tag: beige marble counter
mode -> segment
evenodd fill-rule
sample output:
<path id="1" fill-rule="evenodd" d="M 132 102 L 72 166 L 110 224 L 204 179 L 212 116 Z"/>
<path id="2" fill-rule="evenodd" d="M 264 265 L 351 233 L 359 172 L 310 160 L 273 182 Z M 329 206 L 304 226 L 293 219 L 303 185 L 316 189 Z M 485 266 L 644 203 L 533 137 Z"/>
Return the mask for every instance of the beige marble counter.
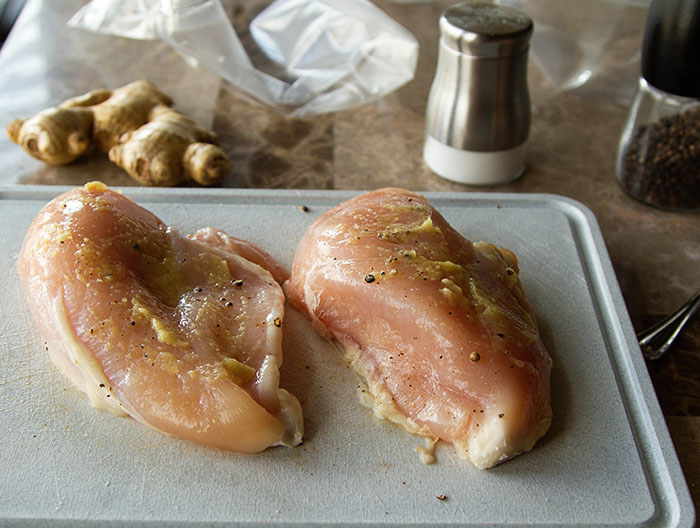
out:
<path id="1" fill-rule="evenodd" d="M 416 35 L 421 46 L 416 78 L 399 90 L 371 104 L 333 114 L 295 120 L 254 103 L 207 72 L 190 70 L 176 54 L 162 44 L 125 41 L 104 36 L 67 34 L 56 28 L 51 39 L 37 42 L 20 33 L 13 34 L 0 58 L 0 71 L 7 72 L 0 82 L 0 120 L 16 116 L 101 85 L 119 86 L 142 75 L 173 94 L 177 105 L 214 129 L 233 161 L 233 169 L 224 186 L 311 189 L 371 189 L 386 186 L 400 186 L 420 191 L 556 193 L 577 199 L 592 209 L 598 219 L 635 328 L 640 330 L 677 307 L 700 287 L 700 216 L 696 213 L 673 213 L 648 207 L 626 196 L 615 183 L 614 168 L 617 145 L 637 80 L 638 54 L 645 12 L 632 4 L 627 8 L 590 81 L 578 89 L 557 93 L 533 65 L 530 69 L 533 111 L 528 168 L 524 176 L 513 184 L 476 189 L 443 180 L 430 172 L 422 161 L 425 107 L 437 56 L 437 19 L 446 2 L 398 3 L 382 0 L 376 3 Z M 700 510 L 700 317 L 696 317 L 666 357 L 647 364 L 696 506 Z M 45 167 L 17 152 L 18 148 L 5 139 L 0 142 L 0 157 L 5 163 L 0 183 L 53 184 L 78 184 L 98 178 L 114 185 L 132 185 L 127 176 L 95 157 L 61 168 Z M 48 17 L 66 18 L 80 2 L 64 2 L 61 7 L 37 0 L 33 3 Z M 24 49 L 45 60 L 34 70 L 16 70 Z M 36 92 L 10 101 L 2 96 L 24 84 Z M 255 2 L 247 2 L 247 8 L 234 10 L 241 23 L 254 10 Z M 130 63 L 129 55 L 148 59 Z M 46 83 L 43 91 L 36 91 L 40 82 Z M 187 92 L 200 94 L 195 101 Z"/>

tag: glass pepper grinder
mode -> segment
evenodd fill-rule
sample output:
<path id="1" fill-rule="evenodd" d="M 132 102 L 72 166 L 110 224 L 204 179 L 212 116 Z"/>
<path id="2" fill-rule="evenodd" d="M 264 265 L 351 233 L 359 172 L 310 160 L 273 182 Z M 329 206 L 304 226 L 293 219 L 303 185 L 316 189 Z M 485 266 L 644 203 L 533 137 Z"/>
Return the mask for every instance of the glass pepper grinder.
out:
<path id="1" fill-rule="evenodd" d="M 661 208 L 679 210 L 700 210 L 700 0 L 652 0 L 649 9 L 642 48 L 642 75 L 619 146 L 616 171 L 618 184 L 631 196 L 641 201 Z"/>

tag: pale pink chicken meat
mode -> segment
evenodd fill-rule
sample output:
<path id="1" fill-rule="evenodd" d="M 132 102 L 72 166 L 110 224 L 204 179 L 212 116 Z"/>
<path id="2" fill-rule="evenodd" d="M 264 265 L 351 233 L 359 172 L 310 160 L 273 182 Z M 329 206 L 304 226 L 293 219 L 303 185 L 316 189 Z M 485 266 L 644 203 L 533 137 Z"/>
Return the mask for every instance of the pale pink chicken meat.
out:
<path id="1" fill-rule="evenodd" d="M 187 237 L 194 240 L 198 240 L 226 251 L 234 253 L 264 268 L 271 273 L 274 279 L 280 283 L 284 282 L 288 277 L 287 271 L 281 266 L 265 251 L 248 241 L 231 235 L 219 229 L 210 227 L 200 229 Z"/>
<path id="2" fill-rule="evenodd" d="M 320 216 L 302 237 L 285 290 L 291 305 L 308 315 L 321 335 L 340 343 L 347 363 L 367 382 L 376 416 L 392 421 L 412 433 L 452 443 L 458 454 L 483 469 L 530 449 L 546 433 L 551 421 L 550 390 L 551 360 L 540 339 L 535 316 L 522 290 L 516 258 L 510 251 L 482 242 L 474 244 L 462 236 L 420 195 L 400 189 L 381 189 L 352 198 Z"/>
<path id="3" fill-rule="evenodd" d="M 276 271 L 278 267 L 264 251 L 258 249 L 259 265 L 236 254 L 235 249 L 222 244 L 223 236 L 202 241 L 186 238 L 126 197 L 95 182 L 57 197 L 42 209 L 29 228 L 18 259 L 18 271 L 29 304 L 55 365 L 99 408 L 128 415 L 160 431 L 204 445 L 245 453 L 254 453 L 274 445 L 296 445 L 302 440 L 302 410 L 296 399 L 278 385 L 285 295 L 271 274 L 259 264 Z"/>

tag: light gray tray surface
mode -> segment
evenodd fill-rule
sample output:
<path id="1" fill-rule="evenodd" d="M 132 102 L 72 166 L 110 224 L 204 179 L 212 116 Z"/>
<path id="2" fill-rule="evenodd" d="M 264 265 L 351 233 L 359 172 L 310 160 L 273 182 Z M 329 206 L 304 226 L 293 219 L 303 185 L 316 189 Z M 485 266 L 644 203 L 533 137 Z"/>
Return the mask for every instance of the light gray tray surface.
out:
<path id="1" fill-rule="evenodd" d="M 307 320 L 289 308 L 285 323 L 285 358 L 281 384 L 297 395 L 305 410 L 306 442 L 296 449 L 274 448 L 255 456 L 242 456 L 201 447 L 156 433 L 133 421 L 98 411 L 50 364 L 16 279 L 16 256 L 27 227 L 41 207 L 65 188 L 0 188 L 0 254 L 5 291 L 0 302 L 0 523 L 29 525 L 58 520 L 105 524 L 182 522 L 186 524 L 237 523 L 265 526 L 294 524 L 475 526 L 491 524 L 661 526 L 692 525 L 693 509 L 638 348 L 594 217 L 576 202 L 550 195 L 428 194 L 432 202 L 467 239 L 489 241 L 513 250 L 519 258 L 524 288 L 537 313 L 544 341 L 553 356 L 553 426 L 532 452 L 487 471 L 480 471 L 454 456 L 448 447 L 439 446 L 437 464 L 425 467 L 413 450 L 421 441 L 377 420 L 357 402 L 357 380 L 336 352 L 315 334 Z M 319 191 L 183 190 L 124 189 L 125 193 L 185 234 L 210 224 L 261 245 L 289 269 L 300 236 L 315 217 L 351 194 Z"/>

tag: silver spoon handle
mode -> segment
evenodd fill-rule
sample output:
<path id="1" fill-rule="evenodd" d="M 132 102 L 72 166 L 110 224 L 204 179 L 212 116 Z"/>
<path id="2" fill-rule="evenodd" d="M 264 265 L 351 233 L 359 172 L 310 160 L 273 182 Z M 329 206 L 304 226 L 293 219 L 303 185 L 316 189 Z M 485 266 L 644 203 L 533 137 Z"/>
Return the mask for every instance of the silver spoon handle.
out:
<path id="1" fill-rule="evenodd" d="M 657 323 L 651 327 L 637 334 L 638 340 L 643 354 L 645 358 L 652 360 L 660 358 L 667 350 L 676 338 L 686 323 L 700 307 L 700 290 L 676 311 Z"/>

